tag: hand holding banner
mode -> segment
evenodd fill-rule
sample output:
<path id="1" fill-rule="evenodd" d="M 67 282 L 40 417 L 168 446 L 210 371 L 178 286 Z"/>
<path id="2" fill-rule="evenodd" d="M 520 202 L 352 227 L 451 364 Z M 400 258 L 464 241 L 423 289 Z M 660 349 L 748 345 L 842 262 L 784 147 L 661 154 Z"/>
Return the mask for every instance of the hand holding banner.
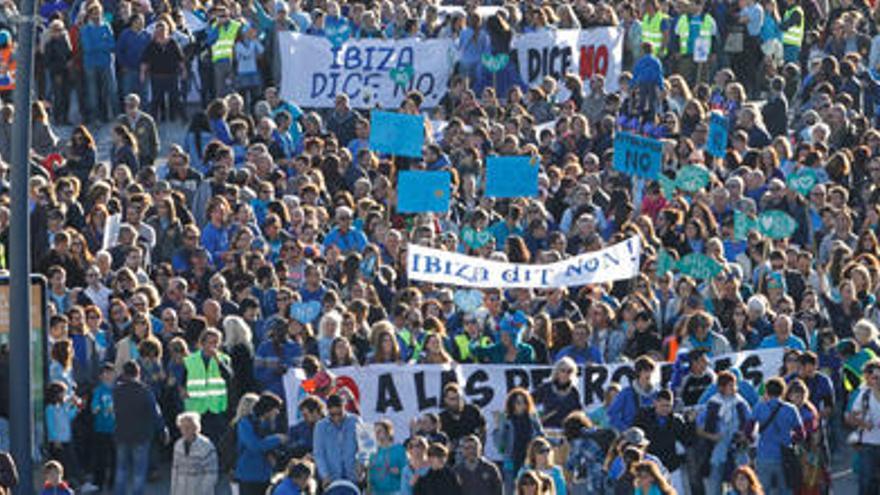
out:
<path id="1" fill-rule="evenodd" d="M 422 150 L 424 143 L 424 120 L 422 116 L 374 110 L 371 114 L 371 124 L 369 144 L 371 150 L 383 153 L 408 157 L 422 157 Z"/>
<path id="2" fill-rule="evenodd" d="M 656 180 L 661 171 L 663 143 L 657 140 L 643 137 L 625 132 L 616 133 L 614 141 L 614 150 L 613 165 L 614 169 L 625 174 L 646 179 Z"/>

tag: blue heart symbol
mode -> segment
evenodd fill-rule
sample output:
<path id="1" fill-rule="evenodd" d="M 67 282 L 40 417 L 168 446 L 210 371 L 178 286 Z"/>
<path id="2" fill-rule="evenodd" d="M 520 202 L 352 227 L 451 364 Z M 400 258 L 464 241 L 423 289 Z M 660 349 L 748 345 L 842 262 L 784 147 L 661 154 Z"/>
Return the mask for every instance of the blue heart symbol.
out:
<path id="1" fill-rule="evenodd" d="M 312 301 L 308 302 L 302 302 L 291 304 L 290 313 L 290 317 L 301 323 L 306 324 L 313 322 L 320 314 L 322 309 L 322 304 L 318 301 Z"/>
<path id="2" fill-rule="evenodd" d="M 483 294 L 480 290 L 470 289 L 468 290 L 459 290 L 455 292 L 453 300 L 455 305 L 464 313 L 473 313 L 481 307 L 483 302 Z"/>
<path id="3" fill-rule="evenodd" d="M 349 38 L 350 30 L 347 24 L 338 24 L 340 25 L 328 26 L 325 29 L 325 35 L 335 49 L 340 46 Z"/>

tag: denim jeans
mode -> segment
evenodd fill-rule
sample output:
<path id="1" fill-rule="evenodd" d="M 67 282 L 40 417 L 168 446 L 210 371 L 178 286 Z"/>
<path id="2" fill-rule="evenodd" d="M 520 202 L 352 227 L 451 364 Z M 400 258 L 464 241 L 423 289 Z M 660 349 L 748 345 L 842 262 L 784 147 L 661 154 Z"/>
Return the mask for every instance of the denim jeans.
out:
<path id="1" fill-rule="evenodd" d="M 84 68 L 86 80 L 89 115 L 88 121 L 97 119 L 106 120 L 112 119 L 118 112 L 118 102 L 115 78 L 113 73 L 110 67 L 102 68 Z"/>
<path id="2" fill-rule="evenodd" d="M 775 461 L 769 461 L 758 459 L 756 467 L 758 476 L 763 486 L 765 495 L 790 495 L 791 493 L 785 482 L 784 470 L 781 460 Z"/>
<path id="3" fill-rule="evenodd" d="M 858 495 L 872 495 L 877 493 L 880 488 L 880 480 L 878 480 L 878 471 L 880 471 L 880 446 L 876 445 L 863 445 L 858 452 Z"/>
<path id="4" fill-rule="evenodd" d="M 143 495 L 145 488 L 149 463 L 150 441 L 138 444 L 134 444 L 118 443 L 116 447 L 116 468 L 114 488 L 114 495 Z M 131 491 L 126 490 L 130 475 L 132 479 L 132 486 Z"/>
<path id="5" fill-rule="evenodd" d="M 121 76 L 121 97 L 123 98 L 129 94 L 137 94 L 140 98 L 143 105 L 146 105 L 147 101 L 146 96 L 146 85 L 141 81 L 139 69 L 122 68 L 120 72 Z"/>

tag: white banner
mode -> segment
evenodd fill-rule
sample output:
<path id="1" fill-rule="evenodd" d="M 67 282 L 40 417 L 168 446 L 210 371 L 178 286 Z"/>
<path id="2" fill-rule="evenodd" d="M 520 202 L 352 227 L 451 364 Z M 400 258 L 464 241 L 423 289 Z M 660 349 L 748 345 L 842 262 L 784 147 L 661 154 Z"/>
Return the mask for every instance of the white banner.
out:
<path id="1" fill-rule="evenodd" d="M 407 39 L 395 40 L 352 40 L 334 48 L 327 38 L 281 31 L 279 37 L 282 71 L 281 96 L 301 106 L 309 108 L 332 108 L 336 94 L 345 93 L 350 97 L 352 106 L 356 108 L 371 108 L 378 104 L 385 108 L 397 108 L 409 90 L 418 89 L 425 97 L 425 107 L 435 107 L 446 92 L 456 55 L 452 41 L 448 39 L 428 40 Z M 406 84 L 398 84 L 391 78 L 403 74 L 408 75 Z"/>
<path id="2" fill-rule="evenodd" d="M 519 35 L 513 38 L 513 57 L 518 65 L 522 81 L 530 87 L 540 84 L 545 76 L 551 75 L 560 83 L 563 76 L 569 72 L 578 74 L 584 82 L 585 90 L 589 92 L 589 81 L 596 73 L 605 76 L 605 87 L 607 91 L 616 91 L 622 66 L 624 29 L 615 27 L 602 27 L 583 30 L 549 30 L 541 32 Z M 560 91 L 564 88 L 559 83 Z"/>
<path id="3" fill-rule="evenodd" d="M 482 288 L 548 288 L 578 286 L 627 279 L 638 275 L 640 266 L 641 245 L 637 236 L 595 252 L 582 254 L 559 262 L 541 265 L 522 264 L 494 261 L 412 244 L 408 245 L 407 260 L 407 272 L 409 280 Z"/>
<path id="4" fill-rule="evenodd" d="M 488 433 L 494 430 L 496 412 L 503 411 L 505 398 L 510 389 L 522 387 L 533 392 L 541 383 L 549 380 L 552 370 L 552 366 L 468 365 L 390 365 L 386 364 L 332 369 L 336 378 L 355 384 L 363 421 L 368 424 L 383 419 L 390 419 L 395 425 L 396 441 L 401 442 L 409 436 L 409 421 L 426 412 L 439 412 L 442 405 L 442 389 L 446 383 L 455 382 L 461 385 L 466 401 L 480 408 L 486 418 Z M 712 359 L 715 371 L 738 368 L 743 378 L 756 386 L 778 373 L 782 363 L 783 349 L 770 349 L 727 354 Z M 634 374 L 631 362 L 611 365 L 590 365 L 579 368 L 578 385 L 585 411 L 589 412 L 602 405 L 604 389 L 613 381 L 625 388 Z M 288 414 L 292 427 L 297 417 L 297 405 L 305 393 L 300 389 L 301 371 L 292 369 L 285 376 L 284 381 Z M 666 388 L 672 376 L 672 363 L 661 363 L 655 375 L 655 383 Z M 487 437 L 487 455 L 492 457 L 496 451 L 490 433 Z"/>

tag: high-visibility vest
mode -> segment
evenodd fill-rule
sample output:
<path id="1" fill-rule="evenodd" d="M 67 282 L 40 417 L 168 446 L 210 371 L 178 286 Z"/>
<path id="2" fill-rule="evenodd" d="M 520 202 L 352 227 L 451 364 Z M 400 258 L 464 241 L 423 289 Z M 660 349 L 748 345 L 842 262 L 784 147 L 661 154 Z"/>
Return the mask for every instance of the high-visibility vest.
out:
<path id="1" fill-rule="evenodd" d="M 679 38 L 679 50 L 681 54 L 688 54 L 688 43 L 690 36 L 690 16 L 683 15 L 678 18 L 676 29 L 676 33 Z M 699 38 L 711 40 L 715 30 L 715 20 L 708 14 L 703 14 L 703 17 L 699 32 Z"/>
<path id="2" fill-rule="evenodd" d="M 654 55 L 659 57 L 665 54 L 666 50 L 663 44 L 663 37 L 662 24 L 668 17 L 665 13 L 657 11 L 652 17 L 645 13 L 642 22 L 642 42 L 651 44 L 654 49 Z"/>
<path id="3" fill-rule="evenodd" d="M 11 91 L 15 89 L 16 71 L 16 61 L 14 55 L 14 49 L 11 43 L 6 48 L 0 49 L 0 92 Z"/>
<path id="4" fill-rule="evenodd" d="M 454 338 L 454 344 L 458 350 L 459 356 L 462 362 L 477 362 L 472 355 L 470 346 L 471 342 L 470 337 L 465 333 L 461 333 Z M 484 336 L 479 339 L 478 347 L 487 347 L 492 344 L 488 336 Z"/>
<path id="5" fill-rule="evenodd" d="M 186 379 L 186 391 L 188 396 L 185 402 L 185 410 L 189 412 L 210 413 L 222 413 L 226 411 L 228 398 L 226 384 L 220 372 L 216 359 L 210 359 L 206 370 L 201 350 L 188 356 L 184 361 L 187 374 Z M 230 357 L 218 352 L 218 358 L 228 365 Z"/>
<path id="6" fill-rule="evenodd" d="M 229 21 L 226 26 L 217 26 L 218 32 L 218 38 L 212 48 L 212 61 L 227 60 L 232 60 L 234 47 L 241 23 L 237 21 Z"/>
<path id="7" fill-rule="evenodd" d="M 802 44 L 804 37 L 805 19 L 803 9 L 799 6 L 795 6 L 787 9 L 783 17 L 783 22 L 785 22 L 796 12 L 800 14 L 800 23 L 790 26 L 783 34 L 782 40 L 784 45 L 788 45 L 800 47 Z"/>

